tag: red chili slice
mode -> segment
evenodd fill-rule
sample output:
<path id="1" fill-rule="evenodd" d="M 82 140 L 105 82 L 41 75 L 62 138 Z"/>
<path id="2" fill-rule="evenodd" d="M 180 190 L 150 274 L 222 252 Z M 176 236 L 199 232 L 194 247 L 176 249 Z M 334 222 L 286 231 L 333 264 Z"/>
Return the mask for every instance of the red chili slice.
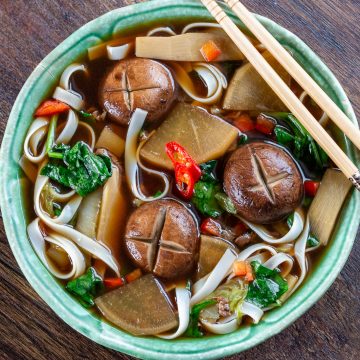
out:
<path id="1" fill-rule="evenodd" d="M 190 200 L 193 195 L 195 183 L 196 182 L 192 170 L 193 169 L 186 166 L 187 165 L 177 164 L 175 168 L 175 175 L 176 185 L 178 190 L 183 198 L 187 200 Z"/>
<path id="2" fill-rule="evenodd" d="M 198 181 L 201 176 L 201 169 L 197 164 L 182 146 L 176 142 L 170 142 L 166 144 L 165 149 L 167 154 L 171 160 L 175 168 L 179 165 L 183 165 L 189 169 L 192 175 L 194 182 Z"/>

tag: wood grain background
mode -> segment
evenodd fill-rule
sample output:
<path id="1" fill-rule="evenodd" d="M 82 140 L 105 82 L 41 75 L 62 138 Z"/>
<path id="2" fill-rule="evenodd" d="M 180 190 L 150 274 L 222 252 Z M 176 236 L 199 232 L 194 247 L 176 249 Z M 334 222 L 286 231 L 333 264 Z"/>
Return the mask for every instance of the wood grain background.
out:
<path id="1" fill-rule="evenodd" d="M 75 30 L 87 22 L 110 10 L 139 1 L 123 0 L 0 0 L 0 142 L 3 135 L 10 110 L 21 87 L 36 65 L 58 44 Z M 0 222 L 0 359 L 20 360 L 25 359 L 49 360 L 78 359 L 131 359 L 126 356 L 99 346 L 76 332 L 59 319 L 31 288 L 22 274 L 9 248 L 1 219 Z M 299 359 L 358 359 L 360 351 L 360 310 L 359 301 L 360 245 L 358 240 L 345 267 L 336 281 L 322 299 L 307 313 L 286 330 L 257 347 L 230 359 L 292 360 Z M 301 37 L 325 61 L 341 82 L 353 103 L 356 113 L 360 114 L 359 60 L 360 8 L 359 0 L 243 0 L 253 11 L 269 17 Z"/>

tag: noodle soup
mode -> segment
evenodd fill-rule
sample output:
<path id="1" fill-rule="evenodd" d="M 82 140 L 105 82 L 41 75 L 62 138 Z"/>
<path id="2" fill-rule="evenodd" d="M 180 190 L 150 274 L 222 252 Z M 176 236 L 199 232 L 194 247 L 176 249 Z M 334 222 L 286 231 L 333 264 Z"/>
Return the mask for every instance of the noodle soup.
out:
<path id="1" fill-rule="evenodd" d="M 142 34 L 112 40 L 89 49 L 85 62 L 71 64 L 64 71 L 51 97 L 39 104 L 25 140 L 20 165 L 33 184 L 33 204 L 35 211 L 28 226 L 29 240 L 44 265 L 84 307 L 92 309 L 116 326 L 135 335 L 157 336 L 168 340 L 180 337 L 196 337 L 234 332 L 246 322 L 258 323 L 267 311 L 282 305 L 306 279 L 312 259 L 328 242 L 335 220 L 329 227 L 328 236 L 319 238 L 310 232 L 309 214 L 321 191 L 330 191 L 333 182 L 342 188 L 345 197 L 350 188 L 322 150 L 266 84 L 218 26 L 211 23 L 193 23 L 178 27 L 156 27 Z M 328 118 L 263 48 L 257 45 L 259 51 L 325 127 Z"/>

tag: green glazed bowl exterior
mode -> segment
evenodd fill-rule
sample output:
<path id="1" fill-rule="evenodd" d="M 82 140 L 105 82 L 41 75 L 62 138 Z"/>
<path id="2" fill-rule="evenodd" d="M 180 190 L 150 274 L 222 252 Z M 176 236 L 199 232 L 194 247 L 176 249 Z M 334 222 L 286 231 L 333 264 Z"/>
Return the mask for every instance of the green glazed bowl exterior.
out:
<path id="1" fill-rule="evenodd" d="M 9 118 L 1 149 L 0 197 L 2 213 L 8 240 L 18 263 L 29 282 L 46 303 L 67 323 L 79 332 L 100 344 L 137 357 L 149 359 L 206 359 L 217 358 L 243 351 L 260 343 L 284 329 L 312 306 L 325 292 L 333 282 L 345 263 L 353 244 L 360 219 L 360 194 L 353 192 L 342 212 L 331 241 L 325 249 L 315 268 L 303 285 L 282 307 L 273 310 L 257 325 L 246 326 L 231 334 L 197 339 L 184 339 L 169 341 L 153 338 L 135 337 L 101 321 L 96 315 L 90 313 L 65 292 L 58 282 L 48 273 L 34 252 L 27 238 L 26 231 L 25 205 L 23 201 L 19 180 L 21 174 L 18 164 L 22 151 L 22 144 L 36 107 L 43 98 L 49 94 L 65 67 L 86 53 L 86 49 L 114 35 L 124 35 L 138 28 L 140 24 L 147 27 L 159 23 L 163 25 L 177 21 L 212 21 L 209 14 L 199 1 L 191 0 L 156 0 L 115 10 L 104 15 L 87 24 L 74 33 L 48 55 L 36 68 L 23 87 L 15 103 Z M 344 111 L 356 125 L 357 122 L 349 101 L 340 85 L 331 72 L 311 50 L 297 37 L 268 19 L 259 17 L 262 22 L 282 44 L 289 49 L 297 60 Z M 337 140 L 353 161 L 359 165 L 359 158 L 340 132 L 336 132 Z M 244 27 L 238 20 L 239 27 Z"/>

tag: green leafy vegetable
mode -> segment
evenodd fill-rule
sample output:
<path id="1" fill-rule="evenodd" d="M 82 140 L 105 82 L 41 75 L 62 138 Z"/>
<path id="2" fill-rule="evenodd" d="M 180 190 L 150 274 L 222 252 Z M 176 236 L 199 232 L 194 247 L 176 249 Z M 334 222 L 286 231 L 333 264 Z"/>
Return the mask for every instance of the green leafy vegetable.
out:
<path id="1" fill-rule="evenodd" d="M 207 162 L 200 164 L 200 168 L 202 172 L 201 180 L 203 181 L 212 182 L 217 182 L 217 178 L 215 173 L 215 169 L 217 164 L 217 160 L 211 160 Z"/>
<path id="2" fill-rule="evenodd" d="M 57 125 L 59 114 L 56 114 L 51 117 L 51 118 L 48 131 L 48 135 L 45 147 L 46 147 L 46 153 L 48 153 L 50 151 L 54 144 L 55 138 L 55 133 Z"/>
<path id="3" fill-rule="evenodd" d="M 80 109 L 79 114 L 82 118 L 84 120 L 91 121 L 89 122 L 94 122 L 96 120 L 93 114 L 86 112 L 82 110 L 81 111 Z"/>
<path id="4" fill-rule="evenodd" d="M 222 192 L 218 192 L 215 196 L 215 197 L 218 202 L 218 203 L 223 210 L 231 214 L 235 214 L 234 215 L 238 212 L 237 211 L 233 202 L 232 201 L 226 194 Z"/>
<path id="5" fill-rule="evenodd" d="M 103 288 L 103 282 L 100 276 L 98 276 L 95 270 L 91 266 L 85 274 L 75 279 L 68 282 L 65 289 L 75 296 L 84 307 L 88 308 L 94 305 L 94 298 Z"/>
<path id="6" fill-rule="evenodd" d="M 239 138 L 238 143 L 238 145 L 241 145 L 245 144 L 248 140 L 248 136 L 246 134 L 242 133 Z"/>
<path id="7" fill-rule="evenodd" d="M 198 181 L 194 187 L 194 194 L 192 198 L 192 202 L 201 213 L 208 216 L 213 217 L 217 217 L 221 215 L 222 211 L 215 197 L 215 195 L 221 191 L 221 187 L 220 184 L 212 182 Z"/>
<path id="8" fill-rule="evenodd" d="M 291 228 L 293 224 L 294 218 L 294 213 L 292 213 L 292 214 L 288 216 L 287 220 L 287 224 L 289 228 Z"/>
<path id="9" fill-rule="evenodd" d="M 318 246 L 320 242 L 314 234 L 310 233 L 309 234 L 307 241 L 307 247 L 309 248 Z M 294 213 L 290 215 L 289 216 L 287 219 L 287 224 L 289 228 L 291 228 L 294 220 Z"/>
<path id="10" fill-rule="evenodd" d="M 280 305 L 279 299 L 288 289 L 288 285 L 286 281 L 282 278 L 278 269 L 271 270 L 266 267 L 262 266 L 259 261 L 254 261 L 250 264 L 253 268 L 256 277 L 254 281 L 250 283 L 247 294 L 246 300 L 261 308 L 264 308 L 270 305 L 275 303 Z"/>
<path id="11" fill-rule="evenodd" d="M 277 125 L 274 130 L 275 135 L 278 143 L 284 146 L 288 146 L 288 145 L 293 143 L 294 141 L 294 137 L 286 128 L 281 126 L 282 125 Z"/>
<path id="12" fill-rule="evenodd" d="M 155 198 L 159 197 L 160 195 L 161 197 L 162 191 L 159 190 L 157 191 L 156 192 L 153 196 Z"/>
<path id="13" fill-rule="evenodd" d="M 54 215 L 58 217 L 59 216 L 61 215 L 62 211 L 62 207 L 58 204 L 54 202 L 53 203 L 53 209 Z"/>
<path id="14" fill-rule="evenodd" d="M 61 144 L 57 144 L 59 145 L 54 145 L 48 153 L 48 156 L 51 158 L 59 159 L 63 159 L 65 154 L 69 149 L 70 151 L 70 147 L 69 145 Z"/>
<path id="15" fill-rule="evenodd" d="M 327 166 L 328 160 L 327 154 L 323 150 L 314 140 L 308 132 L 298 120 L 290 113 L 269 113 L 268 115 L 285 122 L 292 132 L 292 134 L 285 128 L 283 126 L 277 125 L 274 130 L 277 141 L 282 145 L 291 149 L 295 157 L 313 166 L 320 170 Z"/>
<path id="16" fill-rule="evenodd" d="M 217 301 L 213 299 L 209 299 L 195 305 L 192 309 L 190 315 L 190 321 L 188 327 L 186 331 L 186 335 L 190 337 L 202 337 L 203 335 L 202 331 L 200 329 L 198 324 L 199 320 L 200 312 L 207 307 L 213 305 L 217 303 Z"/>
<path id="17" fill-rule="evenodd" d="M 105 182 L 112 174 L 110 158 L 104 155 L 95 155 L 85 142 L 77 142 L 72 149 L 64 147 L 60 148 L 61 147 L 55 147 L 53 153 L 62 154 L 62 159 L 50 159 L 49 163 L 42 168 L 41 174 L 47 176 L 52 179 L 65 186 L 74 189 L 79 195 L 84 196 L 95 190 Z"/>
<path id="18" fill-rule="evenodd" d="M 307 241 L 307 247 L 310 248 L 318 246 L 320 242 L 318 238 L 314 235 L 311 233 L 310 233 L 308 238 Z"/>

